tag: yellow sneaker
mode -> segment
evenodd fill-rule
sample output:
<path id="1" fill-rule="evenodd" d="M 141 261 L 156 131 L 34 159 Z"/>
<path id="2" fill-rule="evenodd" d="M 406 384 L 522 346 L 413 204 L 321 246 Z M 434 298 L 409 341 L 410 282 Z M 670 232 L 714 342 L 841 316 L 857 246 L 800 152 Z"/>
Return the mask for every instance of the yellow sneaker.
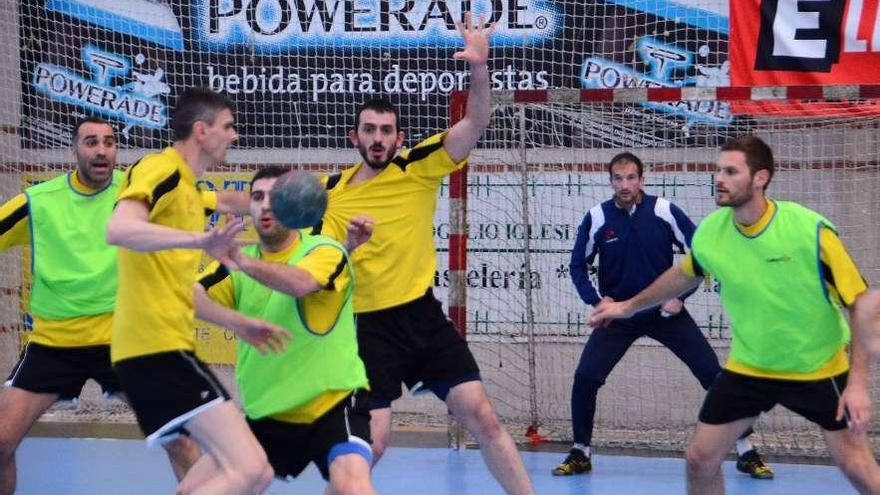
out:
<path id="1" fill-rule="evenodd" d="M 591 458 L 587 456 L 579 449 L 571 449 L 568 455 L 562 463 L 558 465 L 551 471 L 554 476 L 564 476 L 588 473 L 592 470 Z"/>
<path id="2" fill-rule="evenodd" d="M 751 449 L 737 458 L 736 466 L 737 470 L 743 473 L 748 474 L 753 478 L 760 479 L 773 479 L 775 474 L 772 469 L 762 461 L 761 457 L 755 449 Z"/>

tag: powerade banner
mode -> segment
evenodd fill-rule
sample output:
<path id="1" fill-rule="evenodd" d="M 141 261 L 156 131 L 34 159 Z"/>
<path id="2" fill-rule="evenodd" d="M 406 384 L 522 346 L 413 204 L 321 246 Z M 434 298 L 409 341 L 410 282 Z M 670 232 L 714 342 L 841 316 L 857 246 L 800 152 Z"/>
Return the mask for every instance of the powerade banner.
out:
<path id="1" fill-rule="evenodd" d="M 722 1 L 608 0 L 192 0 L 24 0 L 18 2 L 21 28 L 22 144 L 26 148 L 66 147 L 73 122 L 86 114 L 99 114 L 118 123 L 123 147 L 161 147 L 171 139 L 167 123 L 176 98 L 187 86 L 202 85 L 229 96 L 236 104 L 241 148 L 343 148 L 356 104 L 371 96 L 387 96 L 401 107 L 402 127 L 416 140 L 448 126 L 448 93 L 468 87 L 468 68 L 451 57 L 463 45 L 455 24 L 469 10 L 497 25 L 491 41 L 490 70 L 493 90 L 648 87 L 728 84 L 726 3 Z M 690 124 L 725 126 L 733 117 L 723 104 L 672 104 L 646 106 L 644 115 L 651 117 L 655 128 L 679 129 Z"/>
<path id="2" fill-rule="evenodd" d="M 738 0 L 738 7 L 731 12 L 731 42 L 730 47 L 731 79 L 732 85 L 812 85 L 877 83 L 880 79 L 880 0 L 832 0 L 810 1 L 782 0 Z M 832 108 L 823 104 L 762 103 L 736 104 L 737 111 L 756 113 L 778 113 L 826 115 Z M 860 111 L 880 112 L 876 103 L 851 102 L 850 111 L 857 106 Z"/>

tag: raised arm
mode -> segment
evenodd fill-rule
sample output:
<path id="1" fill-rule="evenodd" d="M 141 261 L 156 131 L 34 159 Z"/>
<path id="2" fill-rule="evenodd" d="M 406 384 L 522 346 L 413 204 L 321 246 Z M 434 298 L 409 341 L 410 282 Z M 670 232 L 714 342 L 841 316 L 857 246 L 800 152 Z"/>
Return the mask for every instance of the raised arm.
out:
<path id="1" fill-rule="evenodd" d="M 459 162 L 467 156 L 476 144 L 490 120 L 491 111 L 490 84 L 487 63 L 489 51 L 489 38 L 494 28 L 494 24 L 487 27 L 483 26 L 484 20 L 481 15 L 478 25 L 473 26 L 473 15 L 466 15 L 466 22 L 457 24 L 465 44 L 464 49 L 452 55 L 455 59 L 468 61 L 470 68 L 470 85 L 468 93 L 468 99 L 464 118 L 450 128 L 444 140 L 444 147 L 454 162 Z"/>

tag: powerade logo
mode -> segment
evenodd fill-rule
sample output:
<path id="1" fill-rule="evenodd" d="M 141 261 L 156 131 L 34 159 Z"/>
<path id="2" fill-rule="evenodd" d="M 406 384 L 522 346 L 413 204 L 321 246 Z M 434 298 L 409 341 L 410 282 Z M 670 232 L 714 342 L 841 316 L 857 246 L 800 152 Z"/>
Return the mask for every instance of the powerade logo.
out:
<path id="1" fill-rule="evenodd" d="M 620 64 L 598 57 L 587 57 L 582 64 L 580 78 L 583 87 L 604 89 L 623 88 L 647 88 L 692 86 L 711 87 L 729 85 L 729 63 L 725 62 L 717 67 L 696 63 L 695 68 L 697 75 L 685 78 L 686 71 L 694 65 L 694 55 L 673 44 L 666 43 L 646 36 L 638 41 L 637 52 L 650 69 L 649 73 L 642 73 Z M 718 102 L 695 102 L 684 102 L 645 103 L 646 107 L 659 111 L 677 114 L 691 121 L 702 121 L 720 125 L 729 123 L 732 119 L 728 103 Z M 697 52 L 698 58 L 706 58 L 709 54 L 709 46 L 703 45 Z"/>
<path id="2" fill-rule="evenodd" d="M 92 71 L 92 79 L 84 78 L 68 69 L 47 63 L 40 63 L 34 69 L 32 83 L 35 89 L 52 99 L 73 104 L 103 115 L 124 121 L 127 125 L 122 132 L 125 136 L 132 125 L 154 128 L 163 128 L 166 124 L 166 105 L 154 97 L 158 95 L 170 93 L 170 87 L 163 81 L 164 71 L 159 69 L 152 73 L 134 70 L 127 58 L 87 45 L 82 48 L 82 56 L 85 66 Z M 145 62 L 144 55 L 138 55 L 134 62 L 139 65 Z M 122 84 L 116 85 L 120 80 Z"/>
<path id="3" fill-rule="evenodd" d="M 196 23 L 197 35 L 202 42 L 217 49 L 246 45 L 256 51 L 277 52 L 312 46 L 408 46 L 458 44 L 461 39 L 454 22 L 463 18 L 463 13 L 471 11 L 496 24 L 492 46 L 528 44 L 552 37 L 562 25 L 562 15 L 554 5 L 542 0 L 440 0 L 421 1 L 405 0 L 199 0 Z"/>

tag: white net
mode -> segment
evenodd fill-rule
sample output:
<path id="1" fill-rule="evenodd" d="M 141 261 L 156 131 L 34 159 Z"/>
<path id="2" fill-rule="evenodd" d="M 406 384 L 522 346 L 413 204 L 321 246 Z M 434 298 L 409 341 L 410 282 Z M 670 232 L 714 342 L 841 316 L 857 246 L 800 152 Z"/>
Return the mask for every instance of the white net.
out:
<path id="1" fill-rule="evenodd" d="M 793 108 L 776 105 L 765 110 L 776 114 L 757 116 L 739 114 L 725 126 L 699 126 L 681 120 L 671 127 L 650 118 L 661 103 L 499 104 L 480 150 L 472 154 L 468 180 L 467 336 L 477 355 L 498 413 L 520 435 L 529 424 L 538 423 L 541 434 L 556 440 L 571 440 L 570 396 L 574 370 L 590 329 L 585 325 L 590 309 L 578 296 L 570 279 L 569 264 L 578 226 L 589 208 L 612 197 L 606 165 L 612 156 L 624 150 L 635 152 L 646 164 L 646 192 L 671 200 L 696 222 L 715 208 L 713 170 L 718 147 L 730 137 L 750 133 L 765 139 L 774 150 L 778 168 L 768 192 L 772 198 L 797 201 L 828 216 L 840 228 L 841 236 L 867 281 L 877 283 L 880 269 L 876 254 L 880 200 L 876 188 L 880 174 L 880 127 L 876 102 L 865 102 L 859 107 L 839 102 L 822 104 L 824 117 L 795 117 L 784 114 Z M 593 444 L 681 451 L 692 429 L 704 394 L 696 378 L 669 350 L 652 340 L 639 339 L 600 390 Z M 779 407 L 757 423 L 758 441 L 767 452 L 791 455 L 826 455 L 818 428 Z M 723 363 L 729 348 L 729 330 L 714 287 L 704 284 L 685 304 Z M 444 225 L 441 219 L 438 241 L 442 242 Z M 705 105 L 730 106 L 710 100 Z"/>

